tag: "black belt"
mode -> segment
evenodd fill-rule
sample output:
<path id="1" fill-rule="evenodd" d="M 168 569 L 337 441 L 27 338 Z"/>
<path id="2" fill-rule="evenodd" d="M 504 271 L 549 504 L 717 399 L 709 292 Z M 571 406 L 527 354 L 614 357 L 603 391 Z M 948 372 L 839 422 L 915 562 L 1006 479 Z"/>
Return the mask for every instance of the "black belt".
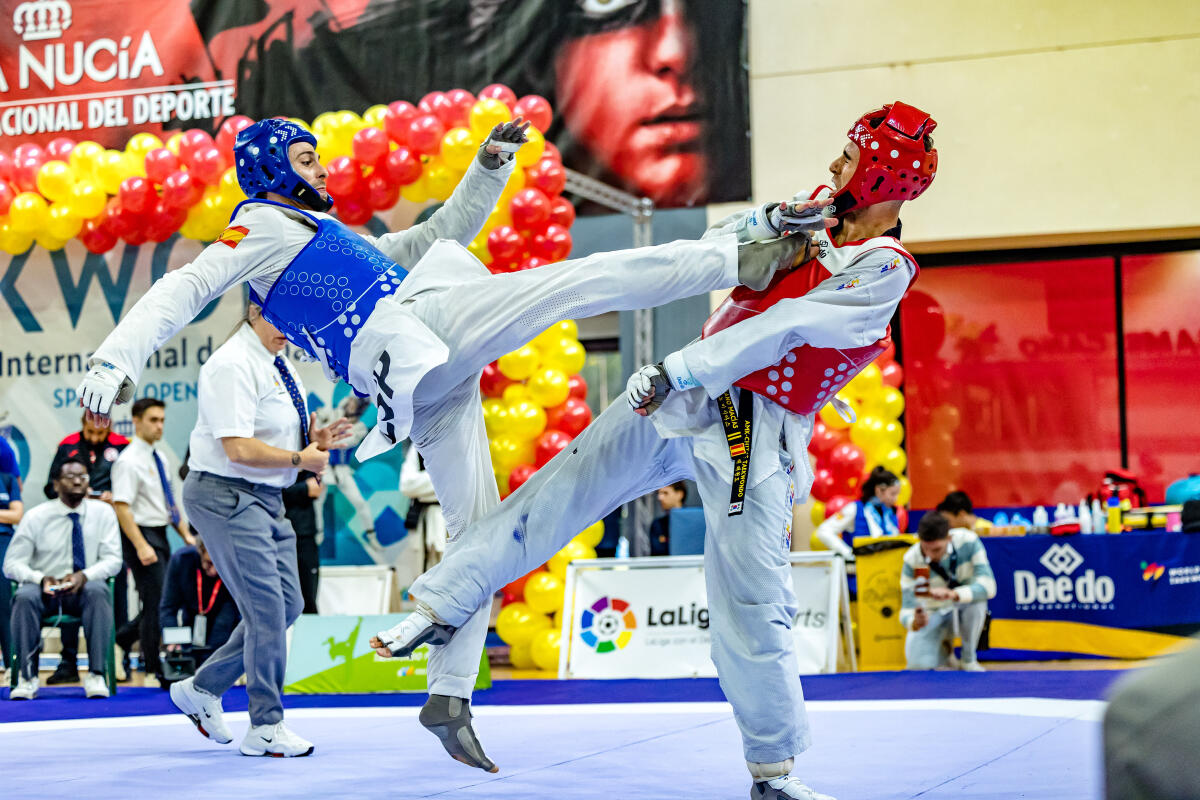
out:
<path id="1" fill-rule="evenodd" d="M 749 470 L 752 438 L 753 392 L 742 388 L 740 394 L 738 407 L 735 411 L 730 390 L 717 398 L 722 423 L 726 436 L 730 455 L 734 465 L 732 485 L 728 516 L 736 516 L 742 514 L 747 486 Z"/>

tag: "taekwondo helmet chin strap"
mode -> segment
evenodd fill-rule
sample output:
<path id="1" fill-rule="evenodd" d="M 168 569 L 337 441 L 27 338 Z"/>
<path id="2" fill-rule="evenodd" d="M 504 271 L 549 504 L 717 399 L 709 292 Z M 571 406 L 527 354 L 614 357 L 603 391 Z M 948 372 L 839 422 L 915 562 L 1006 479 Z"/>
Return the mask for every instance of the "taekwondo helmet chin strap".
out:
<path id="1" fill-rule="evenodd" d="M 317 143 L 314 135 L 295 123 L 284 119 L 271 118 L 261 120 L 239 132 L 234 145 L 234 159 L 239 185 L 249 198 L 262 198 L 268 192 L 273 192 L 297 201 L 315 211 L 322 212 L 332 207 L 332 201 L 326 199 L 310 184 L 295 171 L 288 154 L 289 147 L 296 142 L 308 142 L 315 147 Z"/>
<path id="2" fill-rule="evenodd" d="M 863 115 L 848 132 L 848 138 L 859 147 L 860 157 L 854 173 L 846 185 L 833 194 L 833 202 L 825 214 L 841 218 L 848 212 L 881 202 L 914 199 L 924 192 L 935 177 L 938 160 L 937 151 L 925 141 L 937 124 L 928 114 L 912 106 L 897 101 Z"/>

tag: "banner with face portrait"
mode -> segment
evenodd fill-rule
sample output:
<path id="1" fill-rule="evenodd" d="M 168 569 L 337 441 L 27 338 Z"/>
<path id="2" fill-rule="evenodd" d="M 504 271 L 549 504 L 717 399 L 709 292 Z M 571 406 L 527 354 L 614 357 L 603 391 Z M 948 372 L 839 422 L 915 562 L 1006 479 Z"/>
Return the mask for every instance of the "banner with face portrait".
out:
<path id="1" fill-rule="evenodd" d="M 8 150 L 24 142 L 44 145 L 59 135 L 120 148 L 133 133 L 202 128 L 211 133 L 230 115 L 313 117 L 344 108 L 359 113 L 371 106 L 458 86 L 474 93 L 491 83 L 505 83 L 519 95 L 542 94 L 557 111 L 546 137 L 562 150 L 565 165 L 669 208 L 747 198 L 750 192 L 745 4 L 720 0 L 256 0 L 158 1 L 138 4 L 136 13 L 116 13 L 108 0 L 0 0 L 0 129 Z"/>

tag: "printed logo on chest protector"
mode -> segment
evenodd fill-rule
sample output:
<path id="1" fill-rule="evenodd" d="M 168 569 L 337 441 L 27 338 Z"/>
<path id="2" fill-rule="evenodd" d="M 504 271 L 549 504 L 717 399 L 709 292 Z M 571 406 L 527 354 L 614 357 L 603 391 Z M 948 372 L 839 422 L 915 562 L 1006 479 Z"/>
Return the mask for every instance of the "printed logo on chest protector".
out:
<path id="1" fill-rule="evenodd" d="M 856 277 L 838 286 L 837 289 L 838 290 L 850 289 L 855 288 L 861 285 L 861 280 Z"/>
<path id="2" fill-rule="evenodd" d="M 881 268 L 880 273 L 882 274 L 887 273 L 896 269 L 901 265 L 903 259 L 899 256 L 896 256 L 886 265 Z"/>

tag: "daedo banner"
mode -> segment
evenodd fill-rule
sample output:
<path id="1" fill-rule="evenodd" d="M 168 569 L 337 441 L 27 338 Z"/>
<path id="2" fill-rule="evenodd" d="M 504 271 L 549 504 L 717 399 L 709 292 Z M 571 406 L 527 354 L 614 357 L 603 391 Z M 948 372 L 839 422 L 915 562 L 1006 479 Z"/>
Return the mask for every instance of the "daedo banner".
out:
<path id="1" fill-rule="evenodd" d="M 715 677 L 717 673 L 710 656 L 711 641 L 702 556 L 679 556 L 629 559 L 598 559 L 573 563 L 568 569 L 563 620 L 560 677 L 589 678 Z M 835 672 L 838 663 L 840 622 L 839 606 L 845 581 L 844 562 L 826 554 L 792 553 L 792 576 L 798 607 L 791 623 L 800 674 Z"/>
<path id="2" fill-rule="evenodd" d="M 25 141 L 44 145 L 59 135 L 120 149 L 133 133 L 198 128 L 214 133 L 225 118 L 236 113 L 255 117 L 282 115 L 310 121 L 323 112 L 345 109 L 360 113 L 371 106 L 404 99 L 414 103 L 429 92 L 459 87 L 475 92 L 495 82 L 550 99 L 557 116 L 546 137 L 562 150 L 565 165 L 667 206 L 688 206 L 749 197 L 748 82 L 745 54 L 745 4 L 718 0 L 320 0 L 144 0 L 121 11 L 107 0 L 0 0 L 0 131 L 9 149 Z"/>

